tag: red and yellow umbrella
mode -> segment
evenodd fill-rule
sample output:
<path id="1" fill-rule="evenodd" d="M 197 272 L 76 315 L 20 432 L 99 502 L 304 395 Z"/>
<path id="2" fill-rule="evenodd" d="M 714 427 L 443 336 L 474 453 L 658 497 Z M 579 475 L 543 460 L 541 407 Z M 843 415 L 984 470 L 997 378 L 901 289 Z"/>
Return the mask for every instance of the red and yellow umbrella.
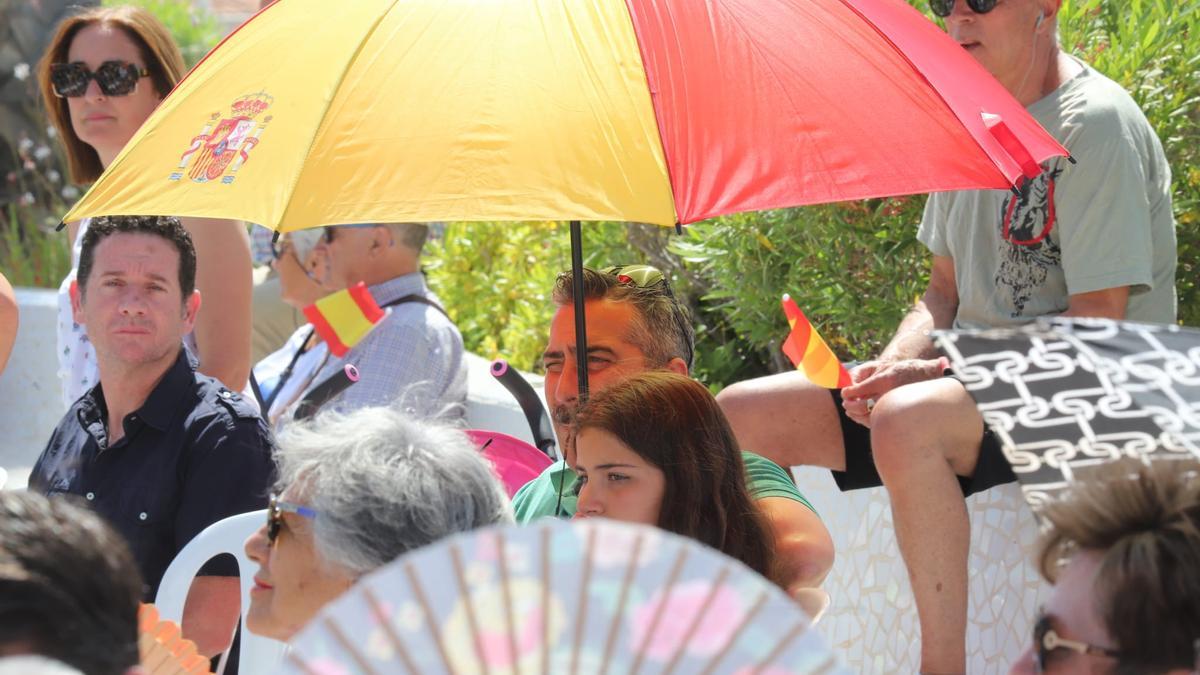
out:
<path id="1" fill-rule="evenodd" d="M 1067 154 L 982 67 L 931 22 L 900 0 L 362 0 L 332 4 L 324 0 L 279 0 L 243 25 L 203 60 L 167 98 L 66 219 L 108 214 L 163 214 L 239 218 L 287 231 L 333 223 L 453 220 L 622 220 L 673 225 L 733 212 L 940 190 L 1008 187 L 1049 157 Z"/>
<path id="2" fill-rule="evenodd" d="M 1038 163 L 1065 152 L 990 75 L 942 31 L 901 0 L 353 0 L 279 0 L 248 21 L 211 52 L 168 96 L 65 220 L 112 214 L 201 216 L 243 219 L 285 231 L 338 223 L 418 221 L 572 220 L 574 269 L 581 269 L 578 220 L 610 220 L 679 225 L 726 213 L 862 198 L 972 188 L 1005 188 L 1039 171 Z M 576 310 L 579 359 L 586 359 L 583 307 Z M 586 368 L 580 367 L 580 390 L 586 392 Z"/>

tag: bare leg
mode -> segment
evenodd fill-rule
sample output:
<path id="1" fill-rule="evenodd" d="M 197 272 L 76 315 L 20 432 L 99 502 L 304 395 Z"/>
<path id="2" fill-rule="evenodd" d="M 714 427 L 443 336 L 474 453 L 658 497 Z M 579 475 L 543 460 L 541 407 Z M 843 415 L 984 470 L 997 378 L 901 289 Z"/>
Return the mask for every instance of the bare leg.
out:
<path id="1" fill-rule="evenodd" d="M 972 475 L 977 461 L 984 424 L 968 394 L 956 380 L 942 379 L 899 387 L 882 397 L 872 414 L 872 444 L 876 466 L 889 492 L 897 540 L 909 573 L 921 627 L 921 671 L 929 673 L 965 673 L 965 638 L 967 615 L 967 566 L 970 537 L 968 515 L 956 475 Z"/>
<path id="2" fill-rule="evenodd" d="M 812 384 L 797 371 L 739 382 L 726 388 L 718 395 L 717 399 L 730 424 L 742 449 L 757 453 L 784 467 L 800 465 L 817 466 L 838 470 L 845 470 L 845 451 L 839 417 L 831 391 Z"/>

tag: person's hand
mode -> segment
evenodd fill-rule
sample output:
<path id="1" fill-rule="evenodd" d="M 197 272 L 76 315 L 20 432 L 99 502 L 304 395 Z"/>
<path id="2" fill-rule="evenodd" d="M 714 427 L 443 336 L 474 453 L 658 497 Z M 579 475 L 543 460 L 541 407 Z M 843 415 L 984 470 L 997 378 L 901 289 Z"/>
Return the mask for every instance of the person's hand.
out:
<path id="1" fill-rule="evenodd" d="M 875 403 L 882 396 L 893 389 L 908 384 L 933 379 L 940 376 L 949 365 L 949 360 L 943 356 L 936 359 L 911 359 L 892 361 L 871 361 L 863 363 L 850 372 L 853 384 L 842 389 L 843 406 L 848 416 L 857 423 L 870 427 L 870 416 Z"/>

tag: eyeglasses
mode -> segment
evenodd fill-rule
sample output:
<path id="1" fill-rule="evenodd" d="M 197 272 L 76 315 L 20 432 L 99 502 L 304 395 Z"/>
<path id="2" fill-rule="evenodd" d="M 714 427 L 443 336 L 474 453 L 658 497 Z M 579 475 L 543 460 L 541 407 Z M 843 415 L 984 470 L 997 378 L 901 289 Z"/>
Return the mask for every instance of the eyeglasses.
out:
<path id="1" fill-rule="evenodd" d="M 621 265 L 608 267 L 599 270 L 600 274 L 616 277 L 619 283 L 627 285 L 632 285 L 638 288 L 653 288 L 661 286 L 665 296 L 672 300 L 671 314 L 685 345 L 687 352 L 686 362 L 689 368 L 693 365 L 694 349 L 686 321 L 678 301 L 673 294 L 664 273 L 657 268 L 647 265 Z"/>
<path id="2" fill-rule="evenodd" d="M 1043 614 L 1038 617 L 1033 628 L 1033 637 L 1035 649 L 1035 666 L 1038 673 L 1045 672 L 1051 656 L 1054 652 L 1065 649 L 1083 655 L 1099 655 L 1119 659 L 1121 655 L 1119 651 L 1082 642 L 1061 638 L 1051 626 L 1049 617 Z"/>
<path id="3" fill-rule="evenodd" d="M 294 249 L 290 240 L 280 236 L 280 238 L 273 240 L 271 244 L 271 251 L 274 260 L 279 260 Z"/>
<path id="4" fill-rule="evenodd" d="M 955 0 L 930 0 L 930 7 L 934 14 L 943 18 L 948 17 L 953 11 Z M 974 13 L 981 14 L 986 14 L 996 7 L 997 0 L 966 0 L 967 4 Z"/>
<path id="5" fill-rule="evenodd" d="M 282 513 L 286 512 L 296 514 L 309 519 L 315 519 L 319 513 L 311 508 L 287 502 L 280 501 L 277 494 L 271 494 L 267 511 L 267 535 L 270 545 L 274 544 L 282 524 Z"/>
<path id="6" fill-rule="evenodd" d="M 334 233 L 337 229 L 344 228 L 370 228 L 383 227 L 383 225 L 376 223 L 363 223 L 359 224 L 333 225 L 323 227 L 323 241 L 327 244 L 331 244 L 334 240 Z"/>
<path id="7" fill-rule="evenodd" d="M 84 63 L 78 62 L 51 65 L 50 76 L 51 85 L 57 97 L 82 97 L 86 92 L 89 81 L 94 79 L 103 95 L 112 97 L 129 95 L 135 91 L 139 78 L 149 76 L 149 70 L 131 63 L 112 60 L 103 62 L 93 73 Z"/>

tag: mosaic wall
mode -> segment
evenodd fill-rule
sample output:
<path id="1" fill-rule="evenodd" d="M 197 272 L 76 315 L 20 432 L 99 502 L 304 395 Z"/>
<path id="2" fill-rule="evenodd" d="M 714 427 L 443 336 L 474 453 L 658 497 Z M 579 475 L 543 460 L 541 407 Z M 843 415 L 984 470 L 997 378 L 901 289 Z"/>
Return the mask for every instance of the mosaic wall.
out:
<path id="1" fill-rule="evenodd" d="M 828 471 L 801 467 L 794 470 L 800 490 L 812 501 L 832 533 L 838 557 L 824 586 L 833 602 L 817 627 L 854 672 L 888 674 L 918 672 L 920 627 L 905 567 L 896 543 L 888 497 L 883 488 L 840 493 Z M 1012 660 L 1025 648 L 1036 609 L 1048 596 L 1048 587 L 1037 574 L 1030 557 L 1037 535 L 1036 523 L 1016 484 L 1008 483 L 967 499 L 972 529 L 969 574 L 968 674 L 1007 673 Z"/>

